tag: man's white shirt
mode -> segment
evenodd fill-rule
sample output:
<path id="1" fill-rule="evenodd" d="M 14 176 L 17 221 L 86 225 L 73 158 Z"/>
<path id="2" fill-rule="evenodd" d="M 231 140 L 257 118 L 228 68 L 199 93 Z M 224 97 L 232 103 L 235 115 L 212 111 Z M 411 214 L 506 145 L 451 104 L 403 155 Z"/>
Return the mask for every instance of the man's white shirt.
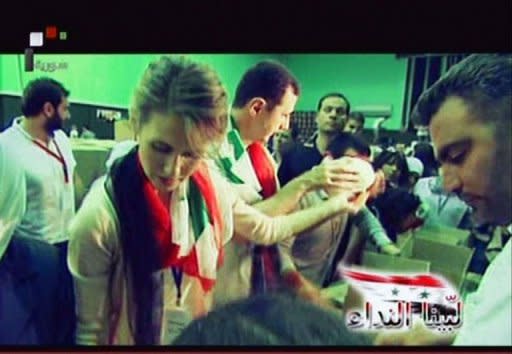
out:
<path id="1" fill-rule="evenodd" d="M 27 206 L 25 214 L 15 233 L 18 235 L 43 239 L 52 244 L 68 240 L 67 228 L 75 213 L 75 202 L 73 180 L 73 175 L 76 165 L 69 139 L 61 129 L 56 131 L 47 148 L 57 155 L 62 154 L 67 172 L 67 183 L 65 179 L 64 166 L 60 161 L 34 142 L 33 138 L 20 126 L 20 118 L 16 118 L 13 122 L 12 126 L 0 134 L 0 138 L 7 148 L 9 154 L 13 155 L 22 166 L 25 173 L 27 189 Z"/>

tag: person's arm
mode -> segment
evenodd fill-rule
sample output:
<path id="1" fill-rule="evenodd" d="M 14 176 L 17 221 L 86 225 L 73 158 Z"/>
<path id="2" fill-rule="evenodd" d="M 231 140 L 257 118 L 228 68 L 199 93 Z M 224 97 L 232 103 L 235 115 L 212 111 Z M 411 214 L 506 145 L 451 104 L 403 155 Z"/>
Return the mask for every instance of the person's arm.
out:
<path id="1" fill-rule="evenodd" d="M 349 170 L 344 161 L 336 160 L 329 160 L 315 167 L 290 181 L 273 196 L 251 205 L 267 215 L 272 216 L 287 214 L 295 208 L 299 201 L 305 193 L 313 189 L 335 187 L 349 190 L 356 187 L 360 182 L 360 176 L 353 170 Z"/>
<path id="2" fill-rule="evenodd" d="M 292 254 L 292 249 L 295 238 L 292 237 L 287 239 L 283 240 L 278 243 L 278 247 L 280 258 L 280 262 L 281 266 L 280 273 L 284 273 L 288 271 L 297 271 L 296 266 Z"/>
<path id="3" fill-rule="evenodd" d="M 294 235 L 299 235 L 304 231 L 321 223 L 331 217 L 338 214 L 347 212 L 352 214 L 358 212 L 366 200 L 368 194 L 362 194 L 357 200 L 349 203 L 344 195 L 338 195 L 309 208 L 285 215 L 270 217 L 249 205 L 237 196 L 233 204 L 234 220 L 234 233 L 257 244 L 270 245 L 277 243 Z"/>
<path id="4" fill-rule="evenodd" d="M 68 266 L 73 277 L 75 292 L 77 317 L 76 338 L 76 343 L 80 345 L 103 345 L 108 344 L 109 296 L 110 281 L 115 255 L 112 239 L 116 232 L 112 214 L 113 210 L 105 205 L 107 196 L 102 192 L 103 184 L 101 183 L 87 196 L 82 207 L 78 212 L 70 227 L 70 237 L 68 253 Z"/>
<path id="5" fill-rule="evenodd" d="M 358 227 L 363 234 L 369 236 L 374 244 L 384 253 L 392 255 L 398 255 L 400 251 L 393 243 L 389 238 L 386 232 L 380 222 L 370 210 L 366 207 L 363 207 L 353 218 L 354 224 Z"/>

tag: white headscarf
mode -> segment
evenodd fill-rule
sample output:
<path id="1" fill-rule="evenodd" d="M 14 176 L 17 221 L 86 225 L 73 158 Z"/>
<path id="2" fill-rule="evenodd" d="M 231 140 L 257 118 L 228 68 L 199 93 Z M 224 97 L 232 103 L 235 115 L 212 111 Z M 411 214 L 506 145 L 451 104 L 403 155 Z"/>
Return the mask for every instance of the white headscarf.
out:
<path id="1" fill-rule="evenodd" d="M 410 172 L 416 172 L 420 177 L 423 175 L 424 167 L 422 162 L 418 158 L 412 157 L 407 157 L 406 160 L 408 168 Z"/>
<path id="2" fill-rule="evenodd" d="M 0 138 L 0 259 L 2 258 L 10 241 L 16 227 L 19 223 L 24 215 L 26 207 L 26 191 L 25 176 L 21 167 L 7 152 L 7 148 Z"/>

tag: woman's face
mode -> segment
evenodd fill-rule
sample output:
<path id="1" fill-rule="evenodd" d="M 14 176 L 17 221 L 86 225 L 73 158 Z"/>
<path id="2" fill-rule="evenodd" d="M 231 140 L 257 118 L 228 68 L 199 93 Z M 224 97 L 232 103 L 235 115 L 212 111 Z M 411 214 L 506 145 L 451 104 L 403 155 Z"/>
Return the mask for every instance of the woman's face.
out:
<path id="1" fill-rule="evenodd" d="M 386 162 L 381 168 L 387 181 L 394 181 L 398 178 L 399 170 L 398 166 L 396 161 L 392 160 L 387 162 Z"/>
<path id="2" fill-rule="evenodd" d="M 154 112 L 151 113 L 147 122 L 140 126 L 137 132 L 139 144 L 139 154 L 142 166 L 146 175 L 157 189 L 159 191 L 163 193 L 173 191 L 185 180 L 193 174 L 199 165 L 202 158 L 206 155 L 209 144 L 207 141 L 195 151 L 191 149 L 186 138 L 185 127 L 183 119 L 174 115 L 164 114 Z"/>

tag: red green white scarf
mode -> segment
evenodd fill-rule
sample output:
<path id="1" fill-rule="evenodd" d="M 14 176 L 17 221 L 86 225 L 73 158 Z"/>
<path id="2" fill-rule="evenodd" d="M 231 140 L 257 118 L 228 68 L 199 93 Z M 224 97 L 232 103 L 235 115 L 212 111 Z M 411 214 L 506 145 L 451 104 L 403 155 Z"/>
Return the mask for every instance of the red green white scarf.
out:
<path id="1" fill-rule="evenodd" d="M 235 122 L 231 116 L 227 137 L 227 141 L 220 147 L 219 155 L 215 160 L 221 172 L 243 196 L 247 190 L 251 190 L 253 194 L 259 194 L 259 199 L 265 198 L 262 193 L 264 188 L 263 184 L 268 183 L 275 184 L 275 188 L 279 190 L 279 184 L 275 173 L 276 165 L 272 158 L 270 153 L 262 143 L 255 143 L 251 146 L 259 145 L 259 149 L 253 150 L 249 147 L 245 147 Z M 262 175 L 258 176 L 262 169 L 266 169 L 264 173 L 265 177 L 261 179 Z M 253 203 L 255 200 L 246 200 L 246 202 Z M 254 158 L 255 154 L 260 157 Z"/>
<path id="2" fill-rule="evenodd" d="M 184 273 L 192 277 L 198 278 L 205 292 L 210 291 L 215 284 L 217 270 L 223 262 L 223 245 L 222 241 L 223 223 L 215 189 L 205 163 L 201 163 L 198 169 L 187 182 L 182 183 L 172 194 L 171 198 L 170 209 L 164 205 L 153 185 L 144 173 L 139 159 L 138 166 L 144 182 L 143 191 L 150 208 L 150 213 L 157 243 L 159 247 L 162 268 L 174 266 L 181 268 Z"/>
<path id="3" fill-rule="evenodd" d="M 267 199 L 276 193 L 279 188 L 275 168 L 276 168 L 271 156 L 266 147 L 260 142 L 253 143 L 245 148 L 240 135 L 233 118 L 230 119 L 230 130 L 227 137 L 227 143 L 221 147 L 221 156 L 217 159 L 217 163 L 226 178 L 240 191 L 244 188 L 251 189 L 259 194 L 260 198 Z M 268 289 L 272 289 L 278 286 L 279 270 L 279 258 L 277 245 L 267 247 L 263 246 L 255 246 L 253 257 L 253 263 L 251 279 L 252 287 L 252 293 L 264 292 Z"/>

